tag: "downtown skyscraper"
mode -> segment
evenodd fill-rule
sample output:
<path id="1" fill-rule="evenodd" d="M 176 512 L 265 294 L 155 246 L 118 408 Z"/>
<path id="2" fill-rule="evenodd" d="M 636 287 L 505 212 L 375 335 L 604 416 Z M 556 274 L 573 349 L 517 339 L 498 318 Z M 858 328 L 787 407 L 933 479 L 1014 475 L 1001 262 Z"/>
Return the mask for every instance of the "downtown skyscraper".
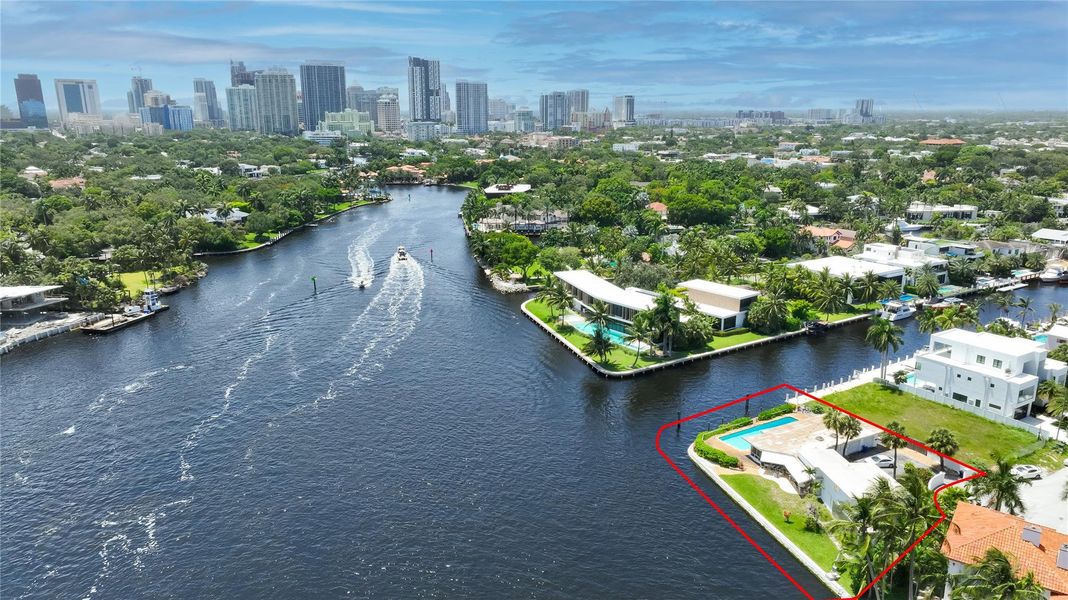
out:
<path id="1" fill-rule="evenodd" d="M 305 130 L 315 130 L 319 122 L 325 120 L 325 112 L 342 112 L 346 106 L 345 69 L 343 63 L 329 62 L 314 62 L 310 61 L 300 65 L 300 72 L 303 112 L 302 116 Z"/>
<path id="2" fill-rule="evenodd" d="M 61 121 L 66 122 L 71 114 L 79 114 L 90 115 L 98 117 L 102 116 L 99 95 L 99 90 L 96 80 L 88 79 L 56 79 L 54 80 Z"/>
<path id="3" fill-rule="evenodd" d="M 47 128 L 48 124 L 42 89 L 40 81 L 36 74 L 18 74 L 14 81 L 18 110 L 23 127 Z"/>
<path id="4" fill-rule="evenodd" d="M 256 87 L 250 85 L 230 86 L 226 91 L 230 129 L 237 131 L 256 131 L 260 127 Z"/>
<path id="5" fill-rule="evenodd" d="M 456 117 L 457 131 L 466 134 L 474 134 L 483 133 L 488 130 L 488 101 L 487 84 L 483 82 L 476 82 L 460 80 L 456 82 Z"/>
<path id="6" fill-rule="evenodd" d="M 262 71 L 251 71 L 247 70 L 243 61 L 230 61 L 231 86 L 236 87 L 242 85 L 254 85 L 255 81 L 255 75 Z"/>
<path id="7" fill-rule="evenodd" d="M 621 126 L 629 126 L 635 124 L 635 100 L 633 95 L 614 96 L 614 121 Z"/>
<path id="8" fill-rule="evenodd" d="M 544 129 L 548 131 L 555 130 L 570 123 L 570 115 L 571 111 L 568 99 L 568 93 L 560 91 L 554 91 L 547 94 L 543 94 L 540 99 L 540 116 Z"/>
<path id="9" fill-rule="evenodd" d="M 128 107 L 130 113 L 138 113 L 140 108 L 144 106 L 144 94 L 153 88 L 153 83 L 151 78 L 147 78 L 140 76 L 135 76 L 131 78 L 131 89 L 127 93 Z"/>
<path id="10" fill-rule="evenodd" d="M 442 90 L 440 76 L 440 64 L 438 60 L 425 59 L 416 57 L 408 57 L 409 104 L 410 121 L 429 121 L 440 122 L 442 114 Z"/>
<path id="11" fill-rule="evenodd" d="M 206 107 L 206 119 L 213 127 L 218 127 L 223 125 L 223 117 L 214 82 L 210 80 L 202 78 L 196 78 L 193 80 L 194 90 L 194 94 L 203 94 Z"/>
<path id="12" fill-rule="evenodd" d="M 296 135 L 299 127 L 299 118 L 297 105 L 296 82 L 294 76 L 284 69 L 276 68 L 257 73 L 255 77 L 255 85 L 257 101 L 258 123 L 257 129 L 260 133 L 271 134 Z"/>
<path id="13" fill-rule="evenodd" d="M 569 90 L 567 93 L 569 104 L 569 108 L 572 113 L 577 112 L 583 113 L 589 111 L 589 90 L 585 89 L 577 89 L 575 90 Z"/>

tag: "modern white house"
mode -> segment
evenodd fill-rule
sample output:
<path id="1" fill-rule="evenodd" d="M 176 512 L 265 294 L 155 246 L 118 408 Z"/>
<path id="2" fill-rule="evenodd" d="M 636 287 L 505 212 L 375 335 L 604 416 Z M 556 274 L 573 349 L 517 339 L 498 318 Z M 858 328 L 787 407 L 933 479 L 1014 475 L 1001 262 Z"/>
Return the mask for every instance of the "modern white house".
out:
<path id="1" fill-rule="evenodd" d="M 944 218 L 962 220 L 975 220 L 978 216 L 978 210 L 977 206 L 964 204 L 948 205 L 940 204 L 926 204 L 922 202 L 913 202 L 909 206 L 906 212 L 906 219 L 911 222 L 917 222 L 926 223 L 931 221 L 936 215 L 940 215 Z"/>
<path id="2" fill-rule="evenodd" d="M 903 240 L 906 244 L 907 248 L 919 250 L 926 254 L 934 256 L 961 257 L 969 259 L 976 259 L 983 258 L 976 245 L 971 243 L 930 238 L 909 234 L 903 236 Z"/>
<path id="3" fill-rule="evenodd" d="M 1030 416 L 1037 399 L 1037 387 L 1040 381 L 1051 379 L 1063 384 L 1068 373 L 1068 364 L 1047 358 L 1048 351 L 1043 343 L 1025 338 L 1012 338 L 987 332 L 974 332 L 961 329 L 952 329 L 932 334 L 930 346 L 915 356 L 915 370 L 903 387 L 920 395 L 951 405 L 959 405 L 979 414 L 988 413 L 1011 419 L 1021 419 Z"/>
<path id="4" fill-rule="evenodd" d="M 695 279 L 682 282 L 678 285 L 690 299 L 694 301 L 702 312 L 709 314 L 720 320 L 720 330 L 728 330 L 743 326 L 747 312 L 754 301 L 759 297 L 760 293 L 756 290 L 699 279 Z"/>
<path id="5" fill-rule="evenodd" d="M 899 267 L 905 271 L 906 284 L 915 283 L 915 271 L 926 265 L 931 266 L 940 283 L 948 283 L 948 261 L 935 255 L 930 255 L 919 249 L 902 247 L 894 244 L 882 243 L 867 243 L 861 253 L 856 254 L 854 258 L 864 261 Z"/>
<path id="6" fill-rule="evenodd" d="M 843 275 L 847 275 L 857 278 L 863 277 L 869 272 L 873 273 L 881 279 L 892 280 L 901 284 L 905 276 L 905 271 L 903 267 L 841 256 L 830 256 L 811 260 L 792 263 L 788 266 L 803 268 L 818 273 L 827 268 L 833 276 L 839 277 Z"/>
<path id="7" fill-rule="evenodd" d="M 1053 324 L 1053 326 L 1042 334 L 1045 335 L 1045 345 L 1048 350 L 1053 350 L 1063 344 L 1068 344 L 1068 325 L 1058 324 Z"/>
<path id="8" fill-rule="evenodd" d="M 1054 246 L 1061 247 L 1068 245 L 1068 230 L 1044 228 L 1038 230 L 1031 234 L 1032 239 L 1043 243 L 1047 243 Z"/>
<path id="9" fill-rule="evenodd" d="M 47 294 L 63 288 L 59 285 L 34 286 L 24 285 L 22 286 L 0 286 L 0 325 L 22 325 L 40 319 L 47 310 L 58 309 L 60 304 L 69 299 L 65 297 L 54 297 Z"/>

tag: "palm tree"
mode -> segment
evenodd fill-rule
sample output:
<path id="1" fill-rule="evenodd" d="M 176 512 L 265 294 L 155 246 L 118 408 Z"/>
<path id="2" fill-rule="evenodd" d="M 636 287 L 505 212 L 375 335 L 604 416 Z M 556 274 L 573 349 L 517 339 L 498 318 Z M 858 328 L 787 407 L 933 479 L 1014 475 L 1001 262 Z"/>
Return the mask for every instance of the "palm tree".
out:
<path id="1" fill-rule="evenodd" d="M 900 294 L 901 289 L 900 287 L 900 283 L 893 280 L 886 280 L 880 283 L 878 297 L 881 299 L 896 299 Z"/>
<path id="2" fill-rule="evenodd" d="M 663 286 L 654 300 L 654 304 L 651 310 L 653 315 L 652 324 L 663 340 L 665 353 L 670 354 L 672 346 L 672 338 L 679 332 L 680 326 L 681 312 L 675 301 L 675 297 L 670 294 Z"/>
<path id="3" fill-rule="evenodd" d="M 918 294 L 923 297 L 930 298 L 937 295 L 940 287 L 938 278 L 933 269 L 929 264 L 925 264 L 920 268 L 919 273 L 916 277 L 914 284 Z"/>
<path id="4" fill-rule="evenodd" d="M 839 290 L 843 293 L 846 304 L 854 301 L 854 295 L 858 286 L 858 280 L 847 273 L 838 277 Z"/>
<path id="5" fill-rule="evenodd" d="M 1047 307 L 1050 314 L 1050 325 L 1055 324 L 1063 309 L 1063 306 L 1057 303 L 1050 303 Z"/>
<path id="6" fill-rule="evenodd" d="M 829 321 L 831 314 L 844 311 L 847 306 L 843 292 L 840 288 L 841 282 L 833 279 L 825 285 L 821 285 L 812 291 L 812 304 L 816 309 L 824 314 L 826 320 Z"/>
<path id="7" fill-rule="evenodd" d="M 945 467 L 944 461 L 946 456 L 953 456 L 959 449 L 959 445 L 952 433 L 947 429 L 939 427 L 931 431 L 925 442 L 927 446 L 945 456 L 940 456 L 940 469 L 944 471 Z"/>
<path id="8" fill-rule="evenodd" d="M 654 334 L 654 330 L 651 324 L 651 316 L 647 311 L 642 311 L 635 315 L 626 340 L 636 343 L 635 358 L 631 368 L 637 367 L 636 366 L 641 354 L 641 345 L 644 343 L 650 343 L 650 339 Z"/>
<path id="9" fill-rule="evenodd" d="M 589 342 L 584 345 L 583 352 L 601 357 L 599 362 L 605 362 L 608 353 L 612 348 L 612 343 L 606 334 L 604 329 L 599 327 L 595 331 Z"/>
<path id="10" fill-rule="evenodd" d="M 606 302 L 598 300 L 592 304 L 591 309 L 587 315 L 587 320 L 591 323 L 595 325 L 597 330 L 607 328 L 609 320 L 611 317 L 610 308 Z"/>
<path id="11" fill-rule="evenodd" d="M 890 523 L 888 545 L 893 546 L 894 553 L 899 553 L 912 546 L 920 534 L 928 530 L 940 517 L 928 487 L 930 473 L 911 464 L 907 464 L 900 482 L 901 486 L 880 496 L 878 515 L 884 523 Z M 909 554 L 907 599 L 916 598 L 916 561 L 918 552 L 914 551 Z"/>
<path id="12" fill-rule="evenodd" d="M 987 505 L 998 511 L 1004 509 L 1010 514 L 1014 515 L 1023 510 L 1024 506 L 1020 494 L 1020 485 L 1031 485 L 1033 481 L 1021 479 L 1010 471 L 1015 466 L 1011 459 L 996 452 L 991 454 L 994 464 L 992 468 L 982 468 L 988 475 L 973 481 L 973 492 L 976 497 L 987 497 Z"/>
<path id="13" fill-rule="evenodd" d="M 994 298 L 994 301 L 1000 310 L 1007 316 L 1011 307 L 1014 305 L 1012 293 L 1004 292 L 998 292 Z"/>
<path id="14" fill-rule="evenodd" d="M 841 426 L 841 433 L 844 437 L 844 442 L 842 448 L 842 455 L 845 457 L 849 442 L 860 434 L 862 430 L 862 426 L 859 420 L 851 416 L 846 415 L 842 421 Z"/>
<path id="15" fill-rule="evenodd" d="M 955 600 L 1042 600 L 1045 596 L 1045 589 L 1036 581 L 1033 572 L 1028 572 L 1022 577 L 1016 577 L 1017 569 L 1008 555 L 999 549 L 991 547 L 987 549 L 982 558 L 962 574 L 954 577 L 954 586 L 951 598 Z"/>
<path id="16" fill-rule="evenodd" d="M 879 288 L 881 280 L 874 272 L 868 271 L 857 280 L 857 290 L 862 301 L 866 303 L 872 302 L 878 299 L 879 293 Z"/>
<path id="17" fill-rule="evenodd" d="M 1028 297 L 1021 297 L 1016 305 L 1020 310 L 1020 322 L 1022 326 L 1026 326 L 1028 315 L 1034 313 L 1035 309 L 1032 306 L 1032 300 Z"/>
<path id="18" fill-rule="evenodd" d="M 1059 441 L 1059 437 L 1062 427 L 1060 426 L 1062 421 L 1068 418 L 1068 386 L 1062 385 L 1047 396 L 1047 401 L 1046 412 L 1057 417 L 1055 440 Z M 1042 394 L 1042 385 L 1049 382 L 1042 382 L 1039 387 L 1039 393 Z"/>
<path id="19" fill-rule="evenodd" d="M 958 306 L 951 306 L 941 311 L 935 318 L 935 323 L 938 329 L 942 330 L 962 327 L 966 325 L 979 325 L 978 311 L 974 308 L 957 305 Z"/>
<path id="20" fill-rule="evenodd" d="M 550 313 L 550 318 L 555 321 L 554 309 L 556 307 L 553 301 L 556 289 L 559 285 L 558 280 L 551 274 L 547 276 L 545 285 L 539 290 L 535 297 L 535 298 L 548 306 Z"/>
<path id="21" fill-rule="evenodd" d="M 832 409 L 827 411 L 824 415 L 822 421 L 825 427 L 826 427 L 834 433 L 835 437 L 834 448 L 837 449 L 840 434 L 842 431 L 843 423 L 845 415 L 836 410 Z"/>
<path id="22" fill-rule="evenodd" d="M 893 450 L 894 458 L 893 476 L 896 480 L 897 474 L 897 467 L 898 449 L 906 447 L 909 443 L 902 437 L 898 436 L 905 436 L 905 430 L 903 426 L 896 421 L 892 421 L 886 425 L 887 431 L 880 434 L 879 439 L 880 443 L 885 447 Z"/>
<path id="23" fill-rule="evenodd" d="M 879 317 L 873 317 L 873 323 L 866 332 L 865 340 L 881 353 L 880 378 L 885 381 L 888 355 L 891 348 L 895 352 L 900 349 L 903 342 L 903 329 L 893 324 L 890 320 Z"/>
<path id="24" fill-rule="evenodd" d="M 932 333 L 939 329 L 938 328 L 937 317 L 939 316 L 936 311 L 929 309 L 922 309 L 917 315 L 917 322 L 919 330 L 924 333 Z"/>

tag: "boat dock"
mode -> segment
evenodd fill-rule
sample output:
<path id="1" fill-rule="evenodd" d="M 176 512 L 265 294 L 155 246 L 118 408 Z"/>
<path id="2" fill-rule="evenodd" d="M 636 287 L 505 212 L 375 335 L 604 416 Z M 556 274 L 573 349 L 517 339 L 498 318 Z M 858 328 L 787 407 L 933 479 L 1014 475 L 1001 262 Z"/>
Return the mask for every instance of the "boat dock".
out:
<path id="1" fill-rule="evenodd" d="M 100 334 L 100 335 L 112 333 L 148 319 L 169 308 L 168 306 L 164 305 L 160 308 L 152 312 L 145 312 L 134 315 L 116 314 L 109 315 L 103 319 L 92 324 L 81 327 L 80 329 L 83 333 L 90 334 Z"/>

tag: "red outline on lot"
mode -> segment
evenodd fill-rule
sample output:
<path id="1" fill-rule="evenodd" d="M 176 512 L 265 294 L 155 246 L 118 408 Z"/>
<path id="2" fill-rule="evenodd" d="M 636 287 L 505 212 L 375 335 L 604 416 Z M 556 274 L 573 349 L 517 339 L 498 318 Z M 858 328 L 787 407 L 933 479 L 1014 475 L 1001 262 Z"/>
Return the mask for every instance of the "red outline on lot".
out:
<path id="1" fill-rule="evenodd" d="M 778 390 L 787 389 L 814 400 L 900 438 L 931 453 L 969 469 L 976 473 L 970 476 L 939 487 L 933 493 L 935 505 L 941 517 L 907 549 L 855 596 L 836 600 L 857 600 L 865 594 L 940 524 L 945 520 L 946 515 L 938 501 L 938 494 L 948 488 L 985 475 L 986 473 L 968 464 L 936 451 L 917 441 L 889 430 L 885 427 L 839 407 L 789 384 L 784 383 L 777 386 L 760 391 L 695 414 L 665 424 L 657 431 L 656 442 L 656 449 L 678 474 L 726 521 L 809 600 L 816 598 L 804 588 L 728 515 L 665 453 L 660 444 L 662 434 L 667 430 L 683 423 Z"/>

